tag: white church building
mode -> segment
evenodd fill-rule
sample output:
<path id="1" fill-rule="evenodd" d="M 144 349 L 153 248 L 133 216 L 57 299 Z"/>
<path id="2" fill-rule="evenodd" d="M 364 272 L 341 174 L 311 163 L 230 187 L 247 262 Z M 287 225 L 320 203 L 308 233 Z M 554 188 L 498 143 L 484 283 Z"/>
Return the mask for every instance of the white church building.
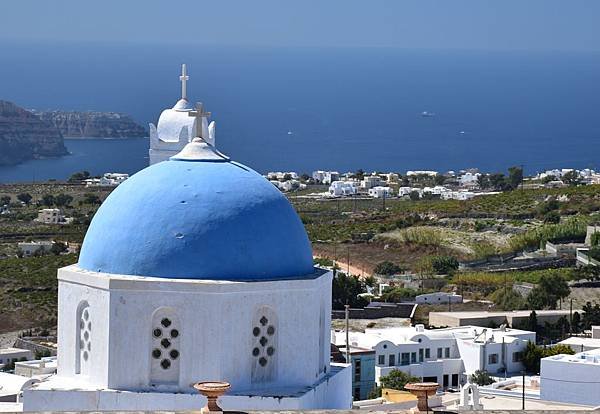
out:
<path id="1" fill-rule="evenodd" d="M 351 405 L 351 370 L 346 364 L 330 364 L 331 272 L 313 267 L 311 246 L 302 223 L 287 199 L 260 174 L 216 151 L 203 109 L 192 110 L 188 108 L 184 85 L 182 98 L 173 109 L 163 111 L 151 145 L 154 164 L 131 177 L 114 190 L 99 209 L 85 236 L 78 263 L 58 270 L 58 373 L 22 392 L 23 411 L 199 410 L 207 400 L 191 387 L 199 381 L 228 381 L 232 389 L 218 401 L 224 410 L 350 409 Z M 165 162 L 157 162 L 184 142 L 185 146 Z"/>
<path id="2" fill-rule="evenodd" d="M 187 82 L 189 78 L 185 64 L 183 64 L 180 78 L 181 84 L 181 97 L 172 108 L 163 110 L 159 118 L 157 125 L 149 124 L 150 138 L 149 160 L 150 165 L 166 160 L 175 155 L 185 147 L 195 136 L 199 136 L 206 142 L 214 146 L 215 144 L 215 121 L 208 123 L 209 112 L 204 112 L 202 104 L 197 104 L 196 108 L 192 108 L 188 100 L 187 93 Z M 202 116 L 195 116 L 194 111 L 202 112 Z"/>

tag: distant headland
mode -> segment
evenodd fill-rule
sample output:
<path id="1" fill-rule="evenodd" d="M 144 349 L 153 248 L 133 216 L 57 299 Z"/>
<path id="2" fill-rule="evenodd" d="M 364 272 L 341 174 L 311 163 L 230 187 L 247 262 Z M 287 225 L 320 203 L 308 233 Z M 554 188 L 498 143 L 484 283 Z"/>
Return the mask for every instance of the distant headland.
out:
<path id="1" fill-rule="evenodd" d="M 149 136 L 146 129 L 136 122 L 127 114 L 112 112 L 87 111 L 83 112 L 75 111 L 63 111 L 59 110 L 41 111 L 32 110 L 40 119 L 52 123 L 60 132 L 64 138 L 137 138 Z"/>
<path id="2" fill-rule="evenodd" d="M 9 101 L 0 100 L 0 165 L 13 165 L 34 159 L 63 156 L 69 153 L 65 147 L 64 138 L 75 138 L 80 139 L 91 138 L 114 139 L 147 137 L 147 131 L 128 115 L 122 113 L 89 111 L 85 112 L 67 111 L 43 111 L 27 110 Z"/>

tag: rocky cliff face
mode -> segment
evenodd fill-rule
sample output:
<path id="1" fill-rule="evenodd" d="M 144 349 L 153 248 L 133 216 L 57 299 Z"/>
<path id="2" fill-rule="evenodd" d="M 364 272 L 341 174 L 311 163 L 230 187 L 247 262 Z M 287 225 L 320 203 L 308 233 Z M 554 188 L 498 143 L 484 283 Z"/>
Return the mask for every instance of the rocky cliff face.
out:
<path id="1" fill-rule="evenodd" d="M 48 111 L 35 112 L 42 120 L 50 122 L 58 128 L 64 137 L 71 138 L 135 138 L 148 136 L 145 129 L 134 121 L 130 116 L 124 114 L 111 112 L 98 112 Z"/>
<path id="2" fill-rule="evenodd" d="M 0 165 L 13 165 L 31 159 L 65 155 L 68 153 L 65 147 L 62 135 L 52 123 L 42 120 L 32 113 L 9 102 L 0 100 Z"/>

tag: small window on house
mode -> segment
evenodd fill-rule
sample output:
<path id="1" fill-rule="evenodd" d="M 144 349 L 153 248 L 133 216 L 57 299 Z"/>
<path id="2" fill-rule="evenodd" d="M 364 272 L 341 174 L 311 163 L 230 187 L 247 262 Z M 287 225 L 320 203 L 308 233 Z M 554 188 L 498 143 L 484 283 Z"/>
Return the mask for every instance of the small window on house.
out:
<path id="1" fill-rule="evenodd" d="M 355 359 L 354 362 L 354 367 L 355 371 L 354 373 L 355 381 L 360 381 L 361 377 L 361 360 L 359 359 Z"/>
<path id="2" fill-rule="evenodd" d="M 443 356 L 443 348 L 437 348 L 437 358 L 442 358 Z"/>
<path id="3" fill-rule="evenodd" d="M 385 365 L 385 355 L 379 355 L 378 358 L 378 365 Z"/>
<path id="4" fill-rule="evenodd" d="M 450 358 L 450 349 L 451 348 L 447 347 L 445 349 L 445 358 Z"/>
<path id="5" fill-rule="evenodd" d="M 488 357 L 488 362 L 490 365 L 499 363 L 498 362 L 498 354 L 490 354 Z"/>
<path id="6" fill-rule="evenodd" d="M 413 364 L 417 362 L 417 356 L 416 352 L 412 352 L 411 355 L 411 363 L 413 363 Z"/>
<path id="7" fill-rule="evenodd" d="M 419 349 L 419 362 L 423 362 L 424 358 L 424 349 L 420 348 L 422 349 Z"/>
<path id="8" fill-rule="evenodd" d="M 425 351 L 425 358 L 428 359 L 431 357 L 430 354 L 430 348 L 426 348 Z"/>
<path id="9" fill-rule="evenodd" d="M 523 352 L 514 352 L 512 356 L 512 361 L 515 362 L 522 362 L 523 358 Z"/>
<path id="10" fill-rule="evenodd" d="M 390 356 L 389 354 L 388 365 L 391 366 L 395 366 L 395 354 L 391 354 Z"/>
<path id="11" fill-rule="evenodd" d="M 401 364 L 402 366 L 409 365 L 410 363 L 410 353 L 406 352 L 401 354 Z"/>

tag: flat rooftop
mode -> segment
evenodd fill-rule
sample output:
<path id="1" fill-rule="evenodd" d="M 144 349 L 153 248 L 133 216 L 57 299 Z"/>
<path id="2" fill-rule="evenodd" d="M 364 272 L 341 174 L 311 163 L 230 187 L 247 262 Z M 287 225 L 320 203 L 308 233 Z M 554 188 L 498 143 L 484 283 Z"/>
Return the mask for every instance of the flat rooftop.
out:
<path id="1" fill-rule="evenodd" d="M 501 316 L 524 317 L 528 317 L 532 311 L 529 310 L 521 310 L 517 311 L 498 311 L 494 312 L 486 311 L 470 311 L 448 312 L 430 312 L 430 314 L 442 315 L 447 317 L 467 319 L 470 318 L 497 317 Z M 570 311 L 568 310 L 536 310 L 536 316 L 559 316 L 568 315 Z M 574 313 L 576 310 L 573 310 Z"/>
<path id="2" fill-rule="evenodd" d="M 4 348 L 0 349 L 0 355 L 6 354 L 17 353 L 27 352 L 31 352 L 30 350 L 26 349 L 17 348 L 11 347 L 7 347 L 9 348 Z"/>

